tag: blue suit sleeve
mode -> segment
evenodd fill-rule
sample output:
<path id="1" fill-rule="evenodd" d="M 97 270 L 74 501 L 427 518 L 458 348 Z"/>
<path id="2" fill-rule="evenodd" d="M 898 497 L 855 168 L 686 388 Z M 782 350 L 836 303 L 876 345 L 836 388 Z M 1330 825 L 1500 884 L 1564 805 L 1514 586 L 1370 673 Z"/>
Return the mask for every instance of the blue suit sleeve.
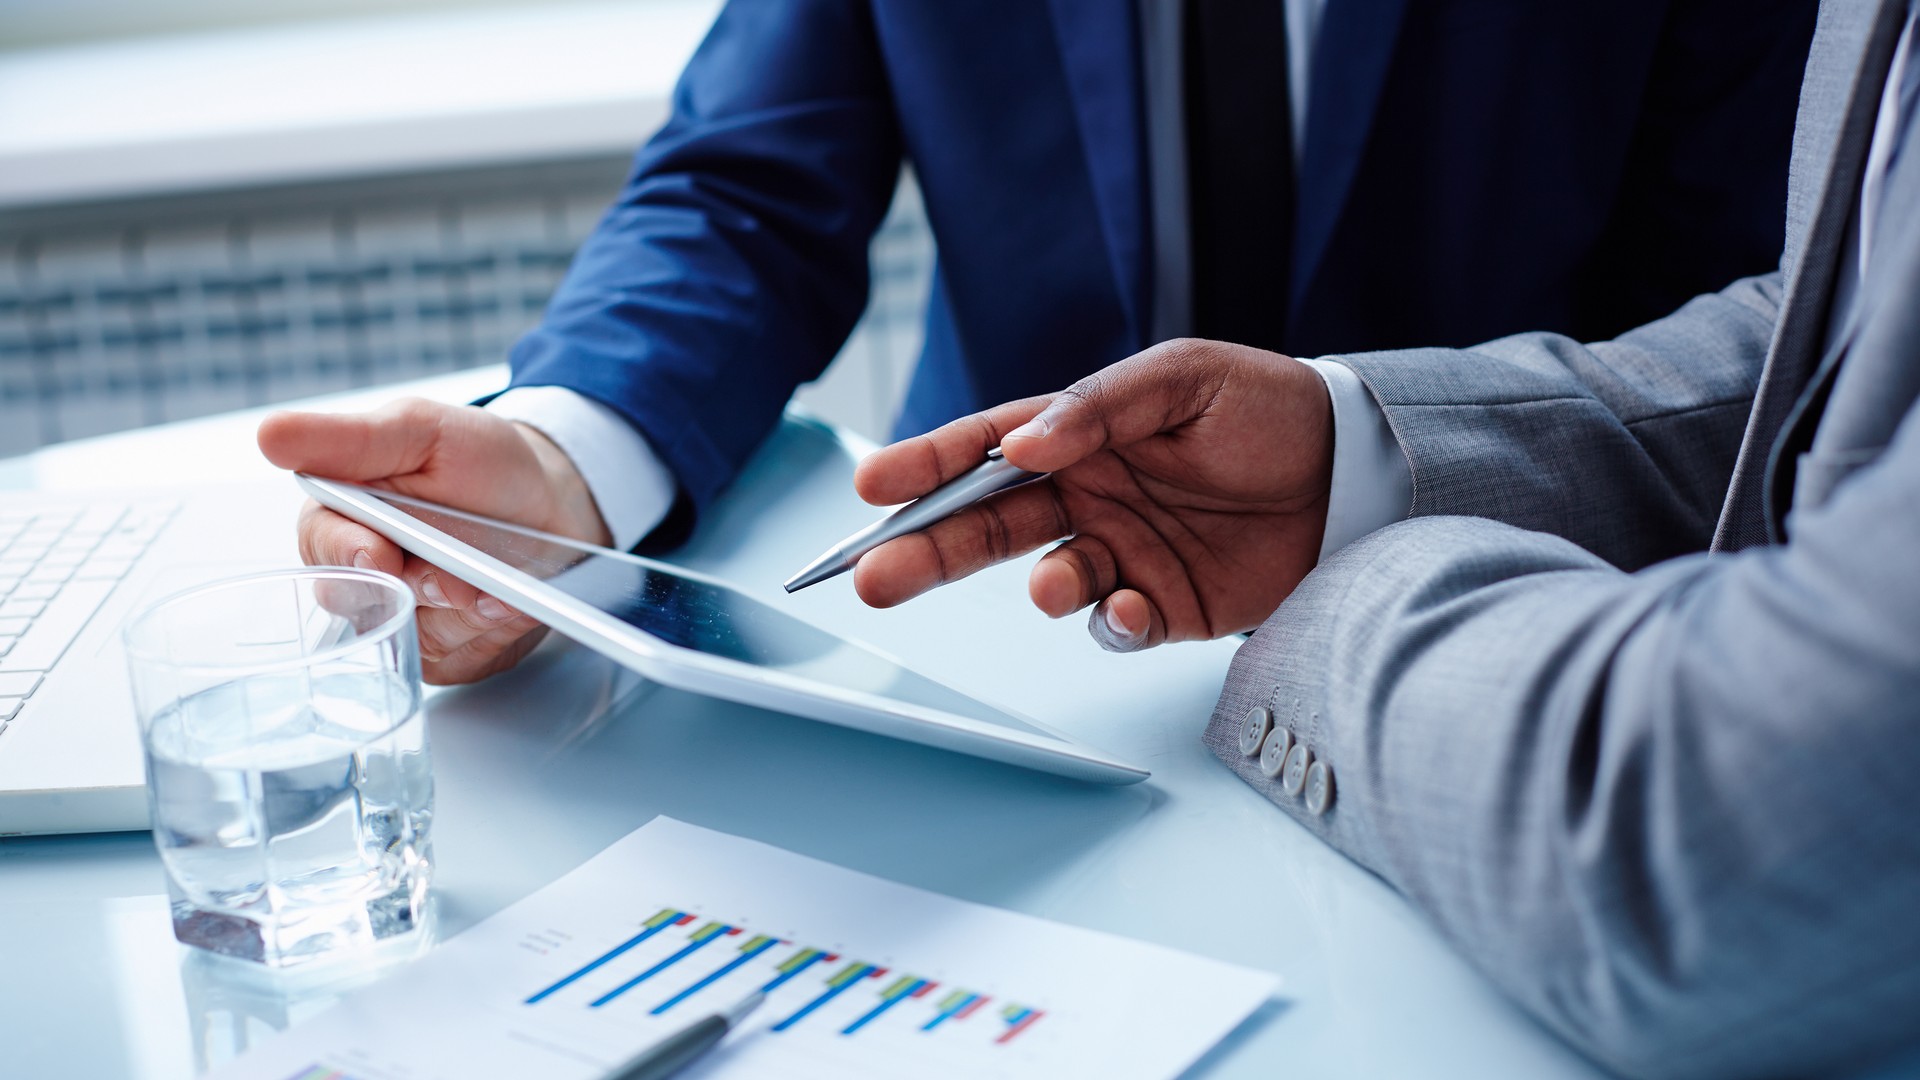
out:
<path id="1" fill-rule="evenodd" d="M 540 324 L 511 353 L 512 386 L 556 385 L 603 403 L 635 425 L 665 462 L 694 508 L 704 506 L 727 484 L 777 419 L 796 386 L 818 376 L 847 337 L 864 306 L 868 289 L 867 247 L 889 204 L 901 164 L 901 144 L 868 10 L 859 0 L 730 0 L 675 87 L 671 119 L 642 150 L 617 200 L 582 247 Z"/>

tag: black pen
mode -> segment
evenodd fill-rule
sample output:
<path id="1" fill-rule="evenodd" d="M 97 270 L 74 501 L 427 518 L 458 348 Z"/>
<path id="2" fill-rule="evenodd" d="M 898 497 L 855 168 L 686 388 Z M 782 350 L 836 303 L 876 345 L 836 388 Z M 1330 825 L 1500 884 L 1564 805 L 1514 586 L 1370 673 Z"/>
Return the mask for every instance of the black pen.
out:
<path id="1" fill-rule="evenodd" d="M 754 992 L 726 1010 L 696 1021 L 642 1051 L 610 1072 L 605 1080 L 662 1080 L 680 1071 L 723 1039 L 728 1032 L 765 1000 L 765 992 Z"/>

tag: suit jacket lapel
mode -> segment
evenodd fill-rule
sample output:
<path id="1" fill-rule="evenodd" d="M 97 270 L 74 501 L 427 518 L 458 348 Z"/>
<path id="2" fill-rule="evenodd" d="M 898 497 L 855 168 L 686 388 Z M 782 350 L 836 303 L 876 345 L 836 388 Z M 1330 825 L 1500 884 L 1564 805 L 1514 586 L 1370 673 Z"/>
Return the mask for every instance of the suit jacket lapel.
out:
<path id="1" fill-rule="evenodd" d="M 1769 521 L 1781 525 L 1789 508 L 1805 504 L 1797 485 L 1798 455 L 1812 450 L 1832 459 L 1836 452 L 1875 450 L 1888 441 L 1920 391 L 1920 367 L 1898 343 L 1914 342 L 1917 310 L 1909 291 L 1920 274 L 1920 218 L 1912 210 L 1920 205 L 1920 155 L 1905 152 L 1887 180 L 1874 245 L 1872 274 L 1856 288 L 1848 311 L 1831 314 L 1845 323 L 1797 402 L 1772 450 L 1768 478 Z M 1824 489 L 1806 494 L 1817 502 L 1828 493 Z M 1916 126 L 1908 119 L 1909 137 Z"/>
<path id="2" fill-rule="evenodd" d="M 1050 0 L 1055 32 L 1080 131 L 1102 229 L 1131 335 L 1137 348 L 1148 345 L 1148 278 L 1145 129 L 1139 34 L 1133 0 Z"/>
<path id="3" fill-rule="evenodd" d="M 1714 550 L 1730 550 L 1780 540 L 1779 526 L 1768 505 L 1768 466 L 1788 417 L 1808 385 L 1827 334 L 1837 260 L 1853 218 L 1863 166 L 1887 70 L 1905 16 L 1906 0 L 1881 0 L 1868 12 L 1855 0 L 1827 0 L 1823 3 L 1796 129 L 1792 188 L 1789 194 L 1785 294 L 1772 345 L 1713 543 Z M 1822 85 L 1822 79 L 1850 80 L 1850 85 Z M 1836 114 L 1827 101 L 1847 102 Z"/>
<path id="4" fill-rule="evenodd" d="M 1408 0 L 1340 0 L 1327 6 L 1314 51 L 1300 182 L 1298 186 L 1290 307 L 1296 309 L 1320 262 L 1343 209 L 1365 149 L 1396 46 Z"/>

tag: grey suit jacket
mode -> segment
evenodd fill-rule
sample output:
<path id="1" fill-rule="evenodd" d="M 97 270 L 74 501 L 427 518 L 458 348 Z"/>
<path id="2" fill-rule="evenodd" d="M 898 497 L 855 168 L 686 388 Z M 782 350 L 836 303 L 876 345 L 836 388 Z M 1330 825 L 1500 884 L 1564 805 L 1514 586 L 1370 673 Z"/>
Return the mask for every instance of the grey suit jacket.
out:
<path id="1" fill-rule="evenodd" d="M 1740 282 L 1615 341 L 1586 346 L 1552 335 L 1522 335 L 1461 352 L 1422 350 L 1343 357 L 1381 404 L 1413 470 L 1413 517 L 1354 543 L 1323 563 L 1238 654 L 1205 739 L 1224 761 L 1287 812 L 1406 894 L 1495 981 L 1554 1030 L 1612 1069 L 1648 1076 L 1800 1075 L 1846 1068 L 1920 1040 L 1920 311 L 1920 144 L 1910 143 L 1889 180 L 1871 269 L 1849 311 L 1834 311 L 1835 277 L 1905 0 L 1825 0 L 1805 79 L 1792 169 L 1786 249 L 1779 274 Z M 1240 752 L 1237 729 L 1250 708 L 1263 705 L 1334 772 L 1336 797 L 1320 817 Z"/>

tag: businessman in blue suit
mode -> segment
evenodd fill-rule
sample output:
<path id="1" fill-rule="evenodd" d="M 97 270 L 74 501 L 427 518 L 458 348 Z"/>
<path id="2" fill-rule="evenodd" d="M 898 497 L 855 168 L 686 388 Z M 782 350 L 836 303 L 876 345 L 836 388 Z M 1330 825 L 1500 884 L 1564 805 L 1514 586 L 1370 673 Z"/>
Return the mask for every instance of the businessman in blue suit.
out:
<path id="1" fill-rule="evenodd" d="M 997 402 L 1052 390 L 1167 337 L 1196 335 L 1298 354 L 1472 342 L 1531 328 L 1605 338 L 1778 259 L 1793 108 L 1816 8 L 1812 0 L 1267 0 L 968 0 L 732 0 L 684 72 L 669 122 L 639 154 L 631 179 L 579 255 L 541 325 L 514 350 L 512 387 L 482 411 L 405 404 L 368 418 L 278 417 L 262 429 L 262 447 L 277 463 L 349 479 L 383 480 L 438 500 L 617 546 L 671 542 L 738 471 L 798 385 L 820 375 L 867 301 L 867 250 L 905 163 L 913 165 L 939 249 L 921 356 L 895 434 L 912 434 Z M 429 679 L 471 680 L 511 663 L 531 645 L 532 622 L 328 512 L 310 509 L 301 529 L 308 558 L 402 571 L 418 590 Z"/>

